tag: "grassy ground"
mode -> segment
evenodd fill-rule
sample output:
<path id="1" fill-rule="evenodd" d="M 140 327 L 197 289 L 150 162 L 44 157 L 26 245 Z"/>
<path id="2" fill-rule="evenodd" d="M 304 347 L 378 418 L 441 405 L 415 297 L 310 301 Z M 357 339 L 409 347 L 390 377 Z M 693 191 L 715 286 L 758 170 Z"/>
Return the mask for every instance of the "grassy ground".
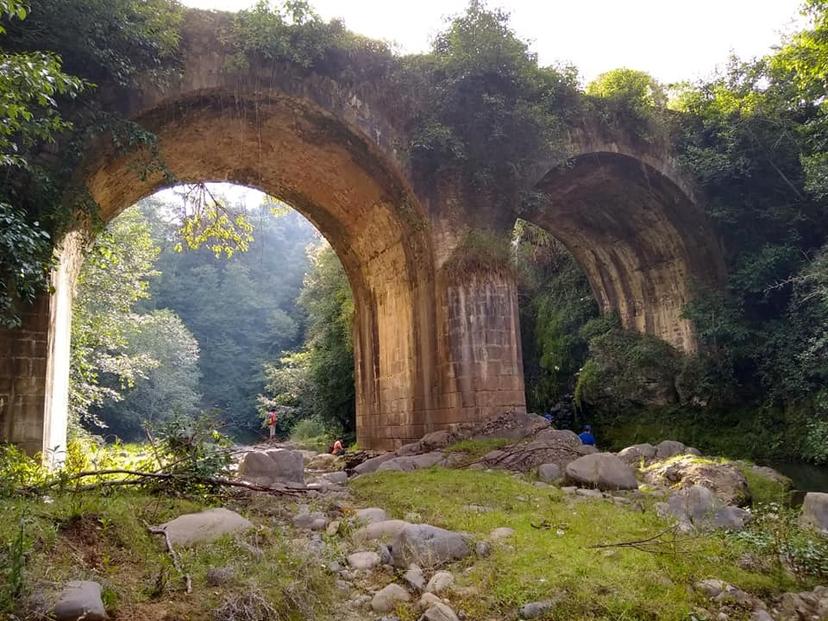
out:
<path id="1" fill-rule="evenodd" d="M 616 505 L 608 501 L 573 500 L 554 487 L 541 487 L 501 472 L 433 469 L 408 473 L 386 472 L 359 478 L 350 485 L 360 504 L 384 507 L 396 518 L 410 511 L 420 514 L 425 522 L 486 537 L 493 528 L 507 526 L 515 529 L 515 536 L 505 544 L 496 545 L 490 557 L 469 562 L 467 568 L 458 572 L 460 585 L 474 588 L 461 604 L 471 619 L 501 618 L 525 603 L 549 598 L 557 601 L 549 619 L 631 619 L 686 620 L 694 609 L 706 603 L 690 587 L 695 581 L 718 577 L 762 597 L 804 585 L 775 565 L 764 563 L 755 571 L 740 569 L 738 561 L 744 555 L 755 551 L 744 541 L 720 534 L 682 539 L 674 545 L 667 543 L 654 554 L 629 548 L 593 548 L 597 544 L 615 543 L 648 538 L 664 530 L 666 525 L 652 510 Z M 471 504 L 486 507 L 485 513 Z"/>
<path id="2" fill-rule="evenodd" d="M 183 580 L 173 566 L 160 538 L 147 532 L 146 524 L 157 524 L 182 514 L 203 509 L 205 504 L 186 500 L 154 497 L 145 494 L 119 491 L 110 495 L 88 494 L 67 494 L 56 496 L 49 505 L 27 500 L 5 500 L 0 506 L 0 540 L 3 544 L 0 566 L 11 567 L 15 561 L 14 544 L 23 533 L 22 600 L 30 600 L 35 608 L 39 599 L 53 592 L 68 579 L 94 579 L 104 585 L 104 602 L 117 620 L 175 619 L 212 619 L 213 611 L 238 594 L 261 592 L 278 613 L 266 618 L 280 621 L 327 618 L 332 604 L 332 579 L 316 564 L 306 562 L 304 555 L 273 524 L 266 507 L 271 502 L 283 502 L 265 498 L 241 510 L 258 526 L 241 540 L 226 538 L 214 544 L 179 550 L 183 570 L 192 576 L 193 594 L 185 593 Z M 232 567 L 234 575 L 227 583 L 219 586 L 207 586 L 206 577 L 209 568 Z M 12 609 L 7 594 L 13 580 L 8 574 L 0 601 L 0 611 Z"/>

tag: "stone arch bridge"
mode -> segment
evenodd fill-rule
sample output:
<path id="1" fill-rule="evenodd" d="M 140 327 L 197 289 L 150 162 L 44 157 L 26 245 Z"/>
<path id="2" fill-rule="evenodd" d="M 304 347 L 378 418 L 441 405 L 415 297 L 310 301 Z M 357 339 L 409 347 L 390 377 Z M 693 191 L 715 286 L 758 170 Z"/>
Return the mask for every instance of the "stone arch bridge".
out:
<path id="1" fill-rule="evenodd" d="M 448 178 L 418 179 L 404 155 L 407 119 L 396 110 L 391 96 L 375 88 L 347 86 L 319 75 L 300 74 L 282 65 L 252 67 L 243 74 L 227 72 L 225 53 L 215 35 L 220 14 L 190 12 L 182 36 L 183 67 L 179 80 L 163 88 L 148 83 L 110 105 L 156 134 L 163 160 L 179 182 L 226 181 L 258 188 L 286 201 L 314 223 L 335 249 L 351 281 L 356 311 L 354 330 L 358 441 L 362 447 L 391 448 L 453 423 L 478 420 L 505 410 L 526 410 L 515 281 L 501 272 L 480 271 L 459 280 L 443 269 L 466 234 L 473 228 L 507 236 L 515 223 L 517 208 L 495 208 Z M 696 285 L 716 285 L 724 275 L 719 245 L 702 215 L 693 186 L 676 169 L 669 150 L 601 135 L 586 123 L 569 134 L 570 160 L 564 164 L 539 162 L 527 186 L 543 198 L 522 217 L 545 228 L 569 248 L 585 272 L 603 311 L 616 311 L 625 326 L 657 336 L 687 351 L 695 347 L 693 328 L 680 314 Z M 81 259 L 82 230 L 68 232 L 60 246 L 53 293 L 33 306 L 19 329 L 0 332 L 0 440 L 13 441 L 31 452 L 65 447 L 72 292 Z M 92 146 L 78 175 L 101 208 L 104 221 L 169 183 L 162 175 L 138 176 L 143 153 L 119 154 L 104 142 Z"/>

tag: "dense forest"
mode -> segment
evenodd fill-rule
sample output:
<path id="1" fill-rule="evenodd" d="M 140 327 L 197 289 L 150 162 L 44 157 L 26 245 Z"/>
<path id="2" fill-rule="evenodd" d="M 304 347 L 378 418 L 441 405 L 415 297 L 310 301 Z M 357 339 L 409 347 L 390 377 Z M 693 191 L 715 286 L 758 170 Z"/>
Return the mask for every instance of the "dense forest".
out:
<path id="1" fill-rule="evenodd" d="M 617 444 L 669 435 L 719 453 L 781 459 L 828 460 L 828 217 L 828 102 L 828 1 L 804 1 L 805 29 L 781 41 L 773 54 L 757 59 L 731 59 L 719 74 L 696 83 L 661 85 L 645 73 L 623 67 L 584 85 L 571 67 L 540 67 L 528 44 L 512 30 L 507 14 L 474 1 L 439 34 L 428 54 L 401 58 L 346 31 L 340 22 L 323 22 L 305 3 L 260 4 L 237 15 L 233 32 L 240 57 L 251 54 L 291 62 L 327 76 L 338 71 L 334 52 L 365 54 L 365 63 L 403 91 L 427 92 L 432 108 L 419 116 L 406 152 L 420 174 L 450 166 L 481 192 L 518 186 L 516 174 L 542 152 L 554 151 L 567 118 L 584 109 L 644 140 L 670 140 L 681 166 L 705 194 L 704 205 L 725 250 L 729 277 L 725 292 L 701 291 L 684 312 L 694 323 L 700 340 L 699 352 L 686 356 L 661 341 L 622 330 L 614 316 L 600 317 L 586 278 L 554 234 L 518 221 L 508 253 L 519 282 L 529 408 L 572 413 L 566 424 L 593 422 L 606 442 Z M 214 202 L 202 201 L 181 216 L 174 232 L 145 205 L 98 238 L 80 288 L 105 294 L 80 294 L 76 316 L 73 404 L 79 420 L 99 418 L 128 433 L 126 422 L 162 412 L 214 409 L 235 429 L 254 429 L 260 409 L 276 404 L 285 409 L 285 428 L 301 420 L 336 433 L 354 429 L 350 319 L 353 310 L 345 277 L 330 250 L 305 251 L 312 234 L 293 216 L 273 220 L 266 209 L 221 221 Z M 81 139 L 107 131 L 125 144 L 152 144 L 152 137 L 117 119 L 107 118 L 88 95 L 95 81 L 111 80 L 127 88 L 141 70 L 164 71 L 175 58 L 178 6 L 167 1 L 80 2 L 86 11 L 67 10 L 70 3 L 44 0 L 28 11 L 22 2 L 3 2 L 4 83 L 0 114 L 11 120 L 0 131 L 0 162 L 12 180 L 0 189 L 0 310 L 6 326 L 19 322 L 19 305 L 45 289 L 53 239 L 65 224 L 65 205 L 57 198 Z M 65 168 L 51 169 L 31 155 L 58 136 L 68 135 Z M 109 33 L 78 44 L 68 31 Z M 160 401 L 152 413 L 139 413 L 149 402 L 144 389 Z M 157 370 L 173 363 L 182 379 L 170 375 Z"/>

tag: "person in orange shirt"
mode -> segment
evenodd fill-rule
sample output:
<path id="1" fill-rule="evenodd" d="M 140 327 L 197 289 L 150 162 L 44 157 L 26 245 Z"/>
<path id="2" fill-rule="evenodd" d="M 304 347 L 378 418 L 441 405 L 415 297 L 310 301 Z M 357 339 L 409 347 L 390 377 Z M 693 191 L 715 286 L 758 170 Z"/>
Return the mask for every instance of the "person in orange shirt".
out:
<path id="1" fill-rule="evenodd" d="M 341 455 L 345 453 L 345 450 L 342 443 L 340 439 L 337 439 L 334 443 L 331 449 L 331 453 L 334 455 Z"/>
<path id="2" fill-rule="evenodd" d="M 266 418 L 266 424 L 269 430 L 269 439 L 271 440 L 275 439 L 275 435 L 276 427 L 278 421 L 278 417 L 277 413 L 275 409 L 268 411 Z"/>

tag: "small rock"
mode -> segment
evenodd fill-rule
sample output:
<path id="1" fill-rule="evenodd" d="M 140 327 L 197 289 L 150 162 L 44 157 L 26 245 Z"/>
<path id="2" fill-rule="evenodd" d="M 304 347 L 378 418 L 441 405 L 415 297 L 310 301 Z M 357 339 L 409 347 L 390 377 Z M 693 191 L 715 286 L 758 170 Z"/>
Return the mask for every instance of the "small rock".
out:
<path id="1" fill-rule="evenodd" d="M 484 558 L 489 556 L 491 552 L 491 547 L 489 543 L 484 541 L 481 541 L 476 544 L 475 549 L 477 556 Z"/>
<path id="2" fill-rule="evenodd" d="M 102 588 L 99 583 L 90 581 L 73 581 L 66 584 L 54 609 L 54 614 L 57 621 L 103 621 L 108 619 L 102 600 Z"/>
<path id="3" fill-rule="evenodd" d="M 340 572 L 343 568 L 341 564 L 337 561 L 331 561 L 327 566 L 328 571 L 332 573 L 336 573 Z"/>
<path id="4" fill-rule="evenodd" d="M 800 517 L 800 524 L 805 527 L 814 529 L 823 534 L 828 536 L 828 493 L 818 492 L 808 492 L 805 496 L 802 507 Z"/>
<path id="5" fill-rule="evenodd" d="M 538 476 L 540 480 L 547 483 L 551 483 L 556 481 L 562 477 L 561 469 L 556 463 L 547 463 L 539 466 L 538 469 Z"/>
<path id="6" fill-rule="evenodd" d="M 301 513 L 294 517 L 293 522 L 294 527 L 304 530 L 325 530 L 328 525 L 329 521 L 323 512 L 312 512 L 310 513 Z"/>
<path id="7" fill-rule="evenodd" d="M 392 562 L 392 558 L 391 553 L 388 547 L 384 544 L 380 543 L 377 547 L 377 552 L 380 558 L 381 564 L 390 565 Z"/>
<path id="8" fill-rule="evenodd" d="M 433 593 L 439 593 L 452 586 L 454 582 L 454 576 L 450 572 L 444 571 L 437 571 L 431 578 L 426 586 L 426 592 Z"/>
<path id="9" fill-rule="evenodd" d="M 438 596 L 433 593 L 426 592 L 421 595 L 417 605 L 421 608 L 428 608 L 432 605 L 436 603 L 442 603 L 442 600 Z"/>
<path id="10" fill-rule="evenodd" d="M 320 477 L 324 480 L 336 485 L 341 485 L 347 482 L 348 477 L 346 473 L 342 471 L 333 472 L 324 474 Z"/>
<path id="11" fill-rule="evenodd" d="M 579 490 L 577 489 L 580 489 L 575 486 L 565 486 L 560 488 L 563 493 L 568 494 L 574 494 Z"/>
<path id="12" fill-rule="evenodd" d="M 540 617 L 552 608 L 553 603 L 549 601 L 539 601 L 526 604 L 520 608 L 520 616 L 526 619 L 534 619 Z"/>
<path id="13" fill-rule="evenodd" d="M 188 546 L 200 543 L 211 542 L 227 534 L 239 533 L 253 527 L 253 524 L 236 512 L 223 508 L 215 508 L 196 513 L 182 515 L 160 526 L 165 532 L 171 544 L 179 546 Z"/>
<path id="14" fill-rule="evenodd" d="M 206 575 L 206 581 L 209 586 L 219 586 L 230 582 L 235 576 L 235 571 L 233 567 L 225 566 L 226 567 L 213 568 L 209 569 Z"/>
<path id="15" fill-rule="evenodd" d="M 412 564 L 402 577 L 404 582 L 410 586 L 414 591 L 423 591 L 426 585 L 425 578 L 421 569 L 417 566 Z"/>
<path id="16" fill-rule="evenodd" d="M 750 618 L 750 621 L 774 621 L 773 617 L 765 610 L 761 609 L 757 609 L 759 610 L 754 610 Z"/>
<path id="17" fill-rule="evenodd" d="M 592 489 L 581 489 L 579 488 L 574 491 L 577 496 L 592 499 L 603 499 L 603 494 L 600 490 Z"/>
<path id="18" fill-rule="evenodd" d="M 381 558 L 376 552 L 370 551 L 354 552 L 348 556 L 347 560 L 350 567 L 357 570 L 370 570 L 377 566 L 381 563 Z"/>
<path id="19" fill-rule="evenodd" d="M 358 609 L 367 606 L 372 600 L 371 596 L 366 594 L 362 594 L 356 596 L 349 601 L 349 607 Z"/>
<path id="20" fill-rule="evenodd" d="M 712 599 L 716 597 L 724 591 L 729 585 L 724 581 L 716 579 L 705 579 L 695 584 L 694 588 L 709 598 Z"/>
<path id="21" fill-rule="evenodd" d="M 373 507 L 359 510 L 355 513 L 355 518 L 357 521 L 367 525 L 388 520 L 388 517 L 384 509 Z"/>
<path id="22" fill-rule="evenodd" d="M 406 589 L 399 585 L 391 583 L 373 595 L 371 602 L 371 606 L 374 611 L 380 613 L 392 612 L 396 607 L 398 603 L 410 601 L 410 595 Z"/>
<path id="23" fill-rule="evenodd" d="M 354 535 L 354 541 L 365 541 L 378 540 L 389 541 L 397 537 L 405 527 L 411 525 L 407 522 L 402 520 L 387 520 L 379 522 L 371 523 L 364 527 L 357 530 Z"/>
<path id="24" fill-rule="evenodd" d="M 419 621 L 459 621 L 457 616 L 453 610 L 450 607 L 443 603 L 438 602 L 431 605 L 423 615 L 421 616 Z"/>
<path id="25" fill-rule="evenodd" d="M 335 585 L 338 590 L 345 592 L 350 592 L 352 586 L 347 581 L 340 579 L 335 580 Z"/>
<path id="26" fill-rule="evenodd" d="M 642 461 L 650 460 L 656 457 L 657 449 L 652 445 L 648 443 L 643 443 L 627 447 L 617 453 L 619 459 L 630 465 L 636 465 Z"/>
<path id="27" fill-rule="evenodd" d="M 492 530 L 490 534 L 490 539 L 494 541 L 498 541 L 504 539 L 511 538 L 514 534 L 514 529 L 507 527 L 500 527 Z"/>
<path id="28" fill-rule="evenodd" d="M 333 536 L 337 534 L 341 525 L 341 521 L 337 520 L 332 520 L 328 525 L 326 529 L 326 535 Z"/>

